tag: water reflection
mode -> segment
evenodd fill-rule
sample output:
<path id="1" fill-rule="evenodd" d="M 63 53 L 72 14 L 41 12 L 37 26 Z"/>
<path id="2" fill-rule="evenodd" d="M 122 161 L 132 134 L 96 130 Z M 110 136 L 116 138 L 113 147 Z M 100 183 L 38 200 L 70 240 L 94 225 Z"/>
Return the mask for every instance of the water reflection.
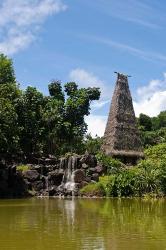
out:
<path id="1" fill-rule="evenodd" d="M 75 249 L 85 250 L 98 249 L 102 250 L 113 249 L 148 249 L 152 250 L 161 249 L 166 249 L 166 200 L 160 200 L 144 201 L 136 199 L 70 199 L 32 199 L 28 200 L 12 200 L 0 201 L 0 249 L 5 250 L 32 250 Z"/>

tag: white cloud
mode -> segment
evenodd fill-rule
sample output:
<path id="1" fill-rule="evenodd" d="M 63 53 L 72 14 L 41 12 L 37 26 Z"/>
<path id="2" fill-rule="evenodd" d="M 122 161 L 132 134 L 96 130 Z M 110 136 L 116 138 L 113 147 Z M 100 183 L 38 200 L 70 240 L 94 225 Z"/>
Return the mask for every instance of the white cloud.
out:
<path id="1" fill-rule="evenodd" d="M 160 111 L 166 110 L 166 91 L 161 91 L 163 92 L 159 92 L 153 93 L 151 97 L 147 99 L 144 99 L 139 102 L 134 102 L 134 105 L 136 116 L 139 116 L 140 113 L 143 113 L 148 115 L 152 117 L 157 115 L 161 112 Z"/>
<path id="2" fill-rule="evenodd" d="M 117 18 L 127 22 L 129 22 L 149 28 L 154 29 L 159 29 L 163 28 L 164 25 L 162 25 L 161 20 L 161 5 L 158 9 L 155 4 L 154 7 L 152 2 L 149 4 L 144 1 L 136 0 L 117 0 L 119 1 L 113 0 L 110 1 L 106 0 L 101 0 L 103 1 L 98 1 L 97 5 L 101 12 L 102 11 L 103 11 L 108 14 L 115 18 Z"/>
<path id="3" fill-rule="evenodd" d="M 99 87 L 101 89 L 102 93 L 103 96 L 108 95 L 108 93 L 106 89 L 106 84 L 91 72 L 87 72 L 86 70 L 79 68 L 75 68 L 77 69 L 72 70 L 69 75 L 69 78 L 73 81 L 77 82 L 82 87 Z"/>
<path id="4" fill-rule="evenodd" d="M 89 115 L 91 116 L 86 117 L 86 119 L 85 120 L 88 125 L 88 133 L 92 133 L 91 134 L 94 138 L 96 135 L 101 136 L 105 135 L 104 134 L 106 124 L 107 120 L 107 116 Z"/>
<path id="5" fill-rule="evenodd" d="M 94 101 L 91 106 L 93 110 L 100 108 L 101 108 L 107 104 L 110 100 L 112 92 L 112 89 L 107 87 L 107 84 L 92 73 L 80 68 L 75 68 L 77 69 L 72 70 L 69 75 L 70 80 L 75 82 L 79 84 L 80 87 L 99 87 L 101 91 L 101 96 L 99 101 Z"/>
<path id="6" fill-rule="evenodd" d="M 128 53 L 139 58 L 149 61 L 157 63 L 156 62 L 162 62 L 165 66 L 166 60 L 166 55 L 159 53 L 160 52 L 147 51 L 131 46 L 130 45 L 115 41 L 109 38 L 103 38 L 90 35 L 79 35 L 79 37 L 94 41 L 95 42 L 105 45 L 109 47 L 115 48 L 115 49 L 123 51 Z"/>
<path id="7" fill-rule="evenodd" d="M 96 101 L 91 104 L 92 109 L 95 110 L 101 108 L 107 104 L 110 103 L 110 100 L 105 100 L 107 101 Z"/>
<path id="8" fill-rule="evenodd" d="M 150 81 L 150 83 L 146 86 L 144 86 L 138 89 L 137 91 L 138 97 L 138 101 L 135 101 L 134 104 L 135 112 L 137 117 L 140 113 L 148 114 L 147 115 L 151 116 L 155 116 L 159 114 L 161 110 L 166 110 L 166 73 L 164 73 L 164 79 L 162 80 L 158 80 L 160 79 Z"/>
<path id="9" fill-rule="evenodd" d="M 66 10 L 67 6 L 63 4 L 61 0 L 2 0 L 0 7 L 0 13 L 1 11 L 0 20 L 0 32 L 1 36 L 0 41 L 0 52 L 10 55 L 15 53 L 29 46 L 32 41 L 36 38 L 37 31 L 39 30 L 40 26 L 45 20 L 49 16 Z"/>

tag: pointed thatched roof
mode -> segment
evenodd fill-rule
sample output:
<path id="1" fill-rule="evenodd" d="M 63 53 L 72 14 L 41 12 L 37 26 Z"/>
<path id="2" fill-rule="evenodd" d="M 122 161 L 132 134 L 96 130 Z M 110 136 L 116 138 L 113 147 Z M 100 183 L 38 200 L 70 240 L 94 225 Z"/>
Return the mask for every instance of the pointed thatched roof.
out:
<path id="1" fill-rule="evenodd" d="M 139 133 L 136 122 L 135 114 L 134 112 L 131 94 L 129 89 L 128 80 L 128 76 L 118 73 L 117 74 L 117 79 L 110 110 L 104 136 L 104 140 L 102 148 L 104 152 L 108 155 L 132 158 L 138 158 L 143 157 L 143 155 Z"/>

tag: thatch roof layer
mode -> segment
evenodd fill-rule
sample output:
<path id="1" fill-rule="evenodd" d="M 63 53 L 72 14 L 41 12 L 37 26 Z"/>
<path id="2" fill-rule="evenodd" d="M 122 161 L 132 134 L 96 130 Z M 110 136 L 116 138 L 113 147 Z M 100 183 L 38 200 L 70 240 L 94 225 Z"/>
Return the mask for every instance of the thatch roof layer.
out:
<path id="1" fill-rule="evenodd" d="M 142 148 L 139 133 L 137 126 L 136 121 L 131 94 L 129 88 L 128 81 L 128 77 L 122 74 L 118 73 L 117 78 L 115 89 L 113 95 L 109 114 L 107 123 L 104 136 L 104 140 L 102 148 L 105 152 L 105 153 L 109 155 L 135 157 L 139 158 L 143 156 Z"/>

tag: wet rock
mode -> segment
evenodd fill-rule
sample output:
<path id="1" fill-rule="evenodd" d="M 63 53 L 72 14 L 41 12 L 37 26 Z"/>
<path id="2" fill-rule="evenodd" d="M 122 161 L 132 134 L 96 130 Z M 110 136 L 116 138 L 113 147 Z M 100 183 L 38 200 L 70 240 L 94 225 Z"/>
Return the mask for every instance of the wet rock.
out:
<path id="1" fill-rule="evenodd" d="M 89 183 L 90 181 L 91 183 L 91 177 L 90 176 L 86 176 L 85 181 Z"/>
<path id="2" fill-rule="evenodd" d="M 31 182 L 38 180 L 40 178 L 40 174 L 35 170 L 28 170 L 23 172 L 23 177 L 29 180 L 29 181 L 33 181 Z"/>
<path id="3" fill-rule="evenodd" d="M 89 173 L 90 175 L 96 172 L 96 168 L 89 168 Z"/>
<path id="4" fill-rule="evenodd" d="M 102 166 L 99 165 L 95 167 L 96 172 L 100 174 L 101 174 L 105 171 L 104 170 L 103 166 Z"/>
<path id="5" fill-rule="evenodd" d="M 35 181 L 33 184 L 33 189 L 36 191 L 42 191 L 40 190 L 44 189 L 44 185 L 42 181 Z"/>
<path id="6" fill-rule="evenodd" d="M 98 173 L 94 173 L 94 175 L 93 173 L 91 179 L 95 181 L 96 182 L 100 181 L 99 180 L 99 174 Z"/>
<path id="7" fill-rule="evenodd" d="M 32 190 L 32 183 L 30 182 L 26 179 L 24 180 L 25 184 L 26 185 L 28 190 Z"/>
<path id="8" fill-rule="evenodd" d="M 35 165 L 27 164 L 27 166 L 28 166 L 30 170 L 35 170 L 39 173 L 41 173 L 41 165 Z"/>
<path id="9" fill-rule="evenodd" d="M 65 172 L 61 169 L 62 170 L 56 170 L 51 172 L 50 171 L 48 176 L 49 182 L 53 185 L 59 186 L 62 182 L 63 177 L 64 173 Z"/>
<path id="10" fill-rule="evenodd" d="M 87 169 L 88 167 L 88 165 L 84 163 L 83 162 L 82 167 L 83 169 Z"/>
<path id="11" fill-rule="evenodd" d="M 79 187 L 80 189 L 89 184 L 88 183 L 87 181 L 82 181 L 79 185 Z"/>
<path id="12" fill-rule="evenodd" d="M 79 183 L 85 180 L 85 174 L 83 170 L 79 169 L 78 169 L 73 172 L 74 176 L 74 181 L 75 183 Z"/>
<path id="13" fill-rule="evenodd" d="M 51 186 L 51 188 L 49 190 L 49 196 L 54 196 L 58 195 L 58 187 L 56 186 Z"/>
<path id="14" fill-rule="evenodd" d="M 83 164 L 84 163 L 88 165 L 88 166 L 93 168 L 94 167 L 97 165 L 97 160 L 95 156 L 90 154 L 86 154 L 80 159 L 80 163 Z"/>

